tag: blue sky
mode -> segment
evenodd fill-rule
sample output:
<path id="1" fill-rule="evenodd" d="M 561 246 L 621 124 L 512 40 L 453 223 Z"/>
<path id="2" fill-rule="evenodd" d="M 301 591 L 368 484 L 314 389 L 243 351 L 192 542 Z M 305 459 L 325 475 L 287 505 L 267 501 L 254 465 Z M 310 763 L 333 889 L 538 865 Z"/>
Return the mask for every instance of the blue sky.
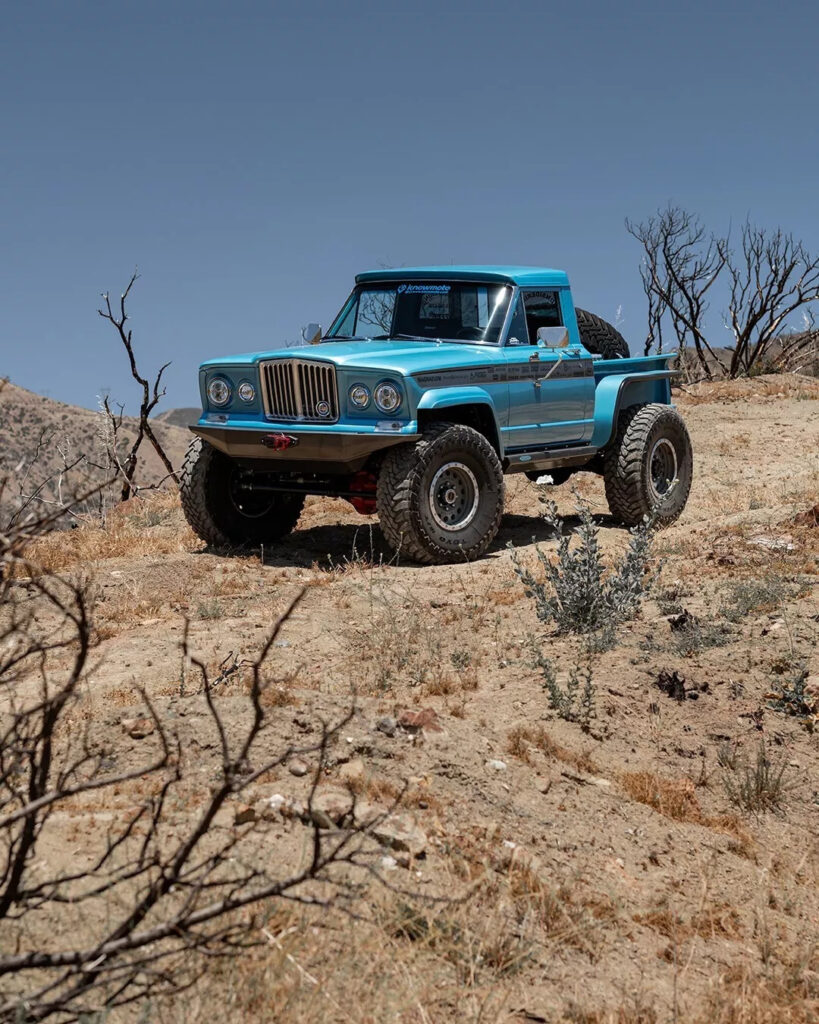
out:
<path id="1" fill-rule="evenodd" d="M 819 250 L 819 138 L 817 134 L 819 10 L 805 3 L 643 3 L 385 3 L 37 2 L 5 4 L 0 49 L 2 240 L 0 247 L 0 372 L 25 387 L 91 408 L 103 388 L 132 408 L 133 388 L 112 329 L 95 315 L 100 291 L 119 293 L 136 265 L 141 273 L 130 308 L 140 361 L 147 370 L 170 358 L 167 405 L 197 404 L 196 366 L 204 358 L 281 344 L 310 319 L 328 325 L 358 270 L 383 264 L 510 262 L 568 269 L 578 303 L 612 320 L 621 306 L 622 329 L 636 349 L 644 335 L 644 304 L 638 276 L 639 250 L 622 225 L 672 200 L 702 215 L 717 230 L 750 216 L 763 225 L 782 225 Z M 710 326 L 722 341 L 718 294 Z"/>

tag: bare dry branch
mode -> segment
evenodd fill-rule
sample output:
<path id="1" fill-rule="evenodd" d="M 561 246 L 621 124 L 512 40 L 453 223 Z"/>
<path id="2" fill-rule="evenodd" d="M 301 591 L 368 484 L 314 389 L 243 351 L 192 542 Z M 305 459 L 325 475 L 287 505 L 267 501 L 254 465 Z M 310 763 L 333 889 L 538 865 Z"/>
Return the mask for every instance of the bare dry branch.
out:
<path id="1" fill-rule="evenodd" d="M 170 364 L 166 363 L 159 369 L 152 385 L 139 371 L 133 346 L 132 331 L 125 326 L 128 319 L 126 304 L 132 288 L 139 276 L 135 271 L 121 296 L 118 313 L 114 312 L 108 293 L 103 294 L 105 309 L 98 309 L 98 315 L 110 322 L 116 329 L 127 354 L 132 377 L 142 388 L 142 396 L 139 411 L 137 433 L 123 465 L 115 454 L 116 462 L 123 478 L 122 501 L 128 500 L 132 492 L 139 450 L 145 438 L 150 442 L 166 469 L 169 477 L 178 483 L 178 477 L 168 457 L 154 432 L 149 417 L 165 393 L 165 389 L 161 386 L 163 374 Z M 110 419 L 115 439 L 121 420 L 121 411 L 118 418 L 110 409 L 106 398 L 103 406 Z"/>
<path id="2" fill-rule="evenodd" d="M 646 345 L 646 354 L 656 344 L 662 345 L 661 324 L 666 313 L 670 316 L 681 352 L 692 342 L 704 374 L 711 378 L 712 370 L 708 355 L 717 365 L 724 365 L 706 338 L 704 322 L 708 306 L 707 295 L 723 269 L 727 258 L 727 239 L 707 235 L 701 222 L 680 208 L 669 206 L 641 224 L 626 221 L 627 230 L 643 245 L 644 255 L 640 270 L 644 289 L 649 301 L 649 324 Z"/>
<path id="3" fill-rule="evenodd" d="M 795 344 L 797 352 L 809 347 L 812 342 L 813 316 L 809 305 L 819 300 L 819 257 L 812 257 L 802 243 L 780 229 L 769 231 L 752 225 L 747 220 L 741 229 L 741 252 L 728 251 L 727 266 L 731 289 L 727 320 L 734 339 L 734 347 L 729 370 L 731 377 L 751 373 L 764 364 L 775 340 L 790 336 L 795 332 L 786 330 L 789 318 L 800 311 L 807 311 L 810 323 L 807 331 L 785 344 L 786 350 Z"/>
<path id="4" fill-rule="evenodd" d="M 9 568 L 0 584 L 0 929 L 0 1021 L 77 1020 L 80 1016 L 181 990 L 195 981 L 208 959 L 230 956 L 264 940 L 251 910 L 275 898 L 323 908 L 332 905 L 351 882 L 349 872 L 372 874 L 376 845 L 362 825 L 334 831 L 313 824 L 308 861 L 288 867 L 270 859 L 264 840 L 268 822 L 256 820 L 233 828 L 215 827 L 217 818 L 238 797 L 295 753 L 312 753 L 317 761 L 308 803 L 308 821 L 331 745 L 350 716 L 332 725 L 322 722 L 320 737 L 298 748 L 275 749 L 266 738 L 269 722 L 263 699 L 269 684 L 265 666 L 278 636 L 304 596 L 298 592 L 253 657 L 234 655 L 222 662 L 213 681 L 205 661 L 190 651 L 187 627 L 181 653 L 202 679 L 192 698 L 202 701 L 220 741 L 217 774 L 195 816 L 181 830 L 172 808 L 188 798 L 192 766 L 177 728 L 140 690 L 137 694 L 153 727 L 138 764 L 117 768 L 106 733 L 81 711 L 93 634 L 93 606 L 84 583 L 42 571 L 19 554 L 19 524 L 0 536 L 0 561 Z M 113 813 L 106 833 L 88 833 L 83 859 L 60 866 L 47 852 L 60 819 L 92 798 L 109 802 Z M 239 677 L 247 682 L 247 715 L 239 732 L 225 724 L 215 683 Z M 117 812 L 116 793 L 129 792 L 128 808 Z M 60 928 L 42 928 L 57 919 Z"/>

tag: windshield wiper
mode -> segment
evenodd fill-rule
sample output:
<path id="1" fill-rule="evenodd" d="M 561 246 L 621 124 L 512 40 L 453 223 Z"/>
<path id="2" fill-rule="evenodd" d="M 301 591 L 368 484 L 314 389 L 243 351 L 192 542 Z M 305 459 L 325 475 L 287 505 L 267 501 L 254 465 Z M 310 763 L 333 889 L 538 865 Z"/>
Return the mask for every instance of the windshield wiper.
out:
<path id="1" fill-rule="evenodd" d="M 441 339 L 404 333 L 399 333 L 390 336 L 390 340 L 394 340 L 398 339 L 405 340 L 430 341 L 438 341 Z"/>

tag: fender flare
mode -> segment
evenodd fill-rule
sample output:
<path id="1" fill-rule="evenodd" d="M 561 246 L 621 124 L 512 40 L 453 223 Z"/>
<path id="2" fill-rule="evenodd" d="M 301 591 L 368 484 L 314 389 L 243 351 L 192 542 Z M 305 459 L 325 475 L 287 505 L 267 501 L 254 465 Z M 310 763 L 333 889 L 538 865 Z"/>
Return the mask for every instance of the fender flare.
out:
<path id="1" fill-rule="evenodd" d="M 609 374 L 598 382 L 595 391 L 594 426 L 590 445 L 598 450 L 606 446 L 615 434 L 620 413 L 625 408 L 631 405 L 654 402 L 670 405 L 671 390 L 670 385 L 671 378 L 677 375 L 677 371 L 663 370 L 648 373 L 618 374 Z"/>
<path id="2" fill-rule="evenodd" d="M 424 392 L 417 405 L 417 416 L 420 421 L 421 413 L 430 412 L 463 406 L 479 406 L 485 409 L 491 418 L 494 429 L 495 439 L 491 441 L 502 457 L 501 444 L 502 446 L 500 423 L 496 406 L 490 394 L 482 388 L 477 386 L 453 386 L 443 388 L 431 389 Z"/>
<path id="3" fill-rule="evenodd" d="M 497 415 L 494 403 L 489 393 L 482 388 L 475 386 L 454 386 L 425 391 L 417 405 L 418 410 L 428 410 L 451 407 L 458 405 L 474 405 L 478 404 L 489 406 L 497 423 Z"/>

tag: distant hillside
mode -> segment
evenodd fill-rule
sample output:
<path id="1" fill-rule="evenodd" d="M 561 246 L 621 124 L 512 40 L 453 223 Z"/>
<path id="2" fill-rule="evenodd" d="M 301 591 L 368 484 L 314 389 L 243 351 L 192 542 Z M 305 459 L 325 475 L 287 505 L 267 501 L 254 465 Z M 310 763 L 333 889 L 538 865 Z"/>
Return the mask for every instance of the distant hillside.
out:
<path id="1" fill-rule="evenodd" d="M 196 423 L 201 414 L 201 410 L 197 407 L 182 407 L 167 410 L 159 413 L 154 417 L 154 421 L 170 425 L 186 428 L 190 425 Z"/>
<path id="2" fill-rule="evenodd" d="M 103 432 L 106 422 L 101 413 L 56 401 L 10 383 L 0 388 L 0 478 L 10 477 L 2 503 L 6 508 L 22 484 L 27 493 L 54 477 L 66 463 L 82 456 L 82 462 L 63 483 L 63 497 L 87 490 L 105 477 Z M 152 422 L 156 435 L 174 466 L 180 466 L 190 435 L 187 430 L 158 418 Z M 166 475 L 165 470 L 149 443 L 143 443 L 137 481 L 144 485 L 156 482 Z M 120 449 L 126 449 L 135 435 L 136 419 L 124 417 Z M 54 487 L 48 484 L 43 492 L 44 498 L 54 498 Z"/>

